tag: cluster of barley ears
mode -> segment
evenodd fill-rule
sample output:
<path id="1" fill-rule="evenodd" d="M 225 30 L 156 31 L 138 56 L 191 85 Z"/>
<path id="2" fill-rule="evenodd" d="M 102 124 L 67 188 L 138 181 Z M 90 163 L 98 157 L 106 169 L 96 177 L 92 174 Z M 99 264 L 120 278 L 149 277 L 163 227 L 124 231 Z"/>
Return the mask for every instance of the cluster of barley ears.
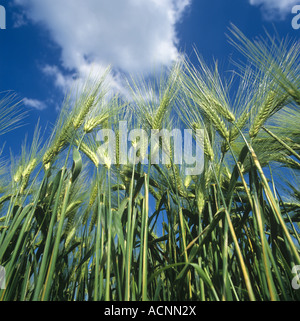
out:
<path id="1" fill-rule="evenodd" d="M 293 267 L 300 264 L 299 244 L 300 196 L 299 174 L 300 166 L 299 103 L 300 99 L 299 44 L 273 40 L 252 42 L 233 26 L 231 42 L 248 58 L 247 66 L 238 66 L 231 78 L 222 77 L 216 64 L 209 68 L 197 54 L 199 64 L 195 66 L 187 60 L 175 64 L 170 70 L 151 81 L 128 81 L 130 96 L 126 99 L 108 92 L 104 85 L 104 78 L 83 88 L 76 98 L 67 97 L 49 139 L 44 144 L 38 125 L 31 146 L 25 140 L 19 156 L 12 155 L 10 163 L 0 162 L 0 263 L 6 270 L 6 287 L 0 291 L 0 300 L 61 300 L 65 301 L 100 300 L 199 300 L 203 301 L 226 300 L 300 300 L 300 292 L 292 287 Z M 121 119 L 127 121 L 128 129 L 142 129 L 149 134 L 153 130 L 180 128 L 193 129 L 203 129 L 204 171 L 198 176 L 185 175 L 185 166 L 176 164 L 172 156 L 173 147 L 170 143 L 170 164 L 150 164 L 151 145 L 147 155 L 138 140 L 132 142 L 134 162 L 125 165 L 120 160 L 120 147 L 124 140 L 118 133 L 118 123 Z M 0 135 L 16 124 L 20 117 L 14 105 L 8 110 L 6 95 L 0 103 Z M 101 129 L 112 129 L 116 133 L 114 151 L 115 163 L 108 152 L 99 155 L 97 133 Z M 147 166 L 139 160 L 149 157 Z"/>

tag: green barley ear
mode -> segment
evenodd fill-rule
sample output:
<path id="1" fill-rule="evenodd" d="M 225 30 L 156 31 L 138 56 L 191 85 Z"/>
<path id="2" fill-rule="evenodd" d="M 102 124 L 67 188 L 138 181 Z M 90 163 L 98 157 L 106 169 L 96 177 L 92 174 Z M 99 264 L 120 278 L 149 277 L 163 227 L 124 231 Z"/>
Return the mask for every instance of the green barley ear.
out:
<path id="1" fill-rule="evenodd" d="M 20 193 L 24 193 L 23 192 L 26 188 L 27 187 L 30 175 L 36 166 L 37 162 L 37 159 L 35 158 L 33 159 L 32 159 L 22 173 L 22 184 L 21 186 Z"/>
<path id="2" fill-rule="evenodd" d="M 228 120 L 228 121 L 232 123 L 235 122 L 236 119 L 234 115 L 227 107 L 227 106 L 222 104 L 217 100 L 212 97 L 212 103 L 218 112 L 223 115 L 224 118 Z"/>
<path id="3" fill-rule="evenodd" d="M 63 138 L 61 137 L 60 139 L 56 141 L 56 143 L 45 152 L 43 159 L 43 163 L 46 170 L 49 169 L 50 165 L 53 160 L 59 153 L 64 146 L 68 142 L 67 138 Z"/>
<path id="4" fill-rule="evenodd" d="M 293 88 L 289 88 L 285 90 L 287 91 L 287 92 L 292 98 L 296 103 L 299 107 L 300 105 L 300 91 Z"/>
<path id="5" fill-rule="evenodd" d="M 213 180 L 213 172 L 211 168 L 209 168 L 206 172 L 205 170 L 204 177 L 204 185 L 205 189 L 209 189 L 208 188 L 211 184 Z"/>
<path id="6" fill-rule="evenodd" d="M 22 178 L 26 178 L 26 177 L 30 176 L 30 175 L 35 167 L 37 163 L 37 159 L 35 158 L 33 158 L 29 163 L 25 169 L 24 170 L 22 174 Z"/>
<path id="7" fill-rule="evenodd" d="M 186 176 L 184 180 L 184 184 L 185 188 L 188 188 L 189 187 L 192 180 L 192 176 L 190 175 L 186 175 Z"/>
<path id="8" fill-rule="evenodd" d="M 57 135 L 54 139 L 52 144 L 45 153 L 43 159 L 43 164 L 46 170 L 49 168 L 51 163 L 55 157 L 56 157 L 69 141 L 69 140 L 72 135 L 74 130 L 71 122 L 72 120 L 71 119 L 66 121 L 63 125 L 62 129 L 58 131 L 56 135 Z"/>
<path id="9" fill-rule="evenodd" d="M 160 131 L 162 124 L 163 120 L 171 104 L 174 100 L 179 89 L 179 84 L 178 79 L 180 69 L 180 65 L 175 65 L 167 81 L 167 86 L 164 90 L 163 95 L 161 99 L 160 104 L 152 120 L 152 129 L 159 129 Z"/>
<path id="10" fill-rule="evenodd" d="M 65 242 L 65 248 L 66 250 L 69 246 L 71 242 L 74 237 L 76 231 L 76 227 L 75 225 L 72 229 L 67 235 Z"/>
<path id="11" fill-rule="evenodd" d="M 170 98 L 168 94 L 164 95 L 164 96 L 158 109 L 153 120 L 152 127 L 152 129 L 156 129 L 160 130 L 162 125 L 162 122 L 164 118 L 164 116 L 168 108 L 170 102 Z"/>
<path id="12" fill-rule="evenodd" d="M 223 154 L 227 152 L 229 149 L 229 144 L 231 144 L 237 139 L 240 134 L 240 130 L 241 132 L 244 128 L 246 124 L 249 119 L 250 113 L 246 110 L 244 110 L 244 111 L 235 123 L 231 128 L 229 132 L 229 141 L 224 141 L 222 145 L 221 150 Z"/>
<path id="13" fill-rule="evenodd" d="M 226 140 L 230 139 L 229 138 L 229 132 L 223 120 L 222 119 L 215 110 L 211 109 L 208 109 L 204 111 L 213 124 L 215 128 L 222 137 Z"/>
<path id="14" fill-rule="evenodd" d="M 205 129 L 204 136 L 204 153 L 208 158 L 211 161 L 215 160 L 214 159 L 214 153 L 210 140 L 209 136 L 206 130 Z"/>
<path id="15" fill-rule="evenodd" d="M 89 208 L 92 207 L 92 206 L 94 203 L 97 197 L 98 193 L 98 185 L 97 183 L 95 184 L 94 185 L 92 189 L 90 198 L 89 203 Z"/>
<path id="16" fill-rule="evenodd" d="M 18 183 L 21 179 L 24 167 L 23 165 L 19 165 L 19 166 L 13 177 L 14 182 Z"/>
<path id="17" fill-rule="evenodd" d="M 89 133 L 93 131 L 96 128 L 107 120 L 108 120 L 109 116 L 108 114 L 104 115 L 99 115 L 95 117 L 88 119 L 85 123 L 84 127 L 84 131 L 85 133 Z"/>
<path id="18" fill-rule="evenodd" d="M 84 226 L 87 222 L 91 211 L 97 197 L 98 193 L 98 186 L 97 182 L 95 183 L 94 183 L 90 190 L 89 199 L 86 210 L 85 211 L 82 221 L 82 223 Z"/>
<path id="19" fill-rule="evenodd" d="M 94 227 L 97 223 L 98 211 L 98 207 L 102 207 L 103 208 L 105 207 L 103 201 L 100 201 L 98 204 L 98 201 L 94 209 L 93 210 L 91 218 L 91 221 L 89 227 L 89 234 L 93 229 Z M 101 195 L 100 196 L 101 198 Z"/>
<path id="20" fill-rule="evenodd" d="M 182 196 L 186 197 L 187 195 L 187 193 L 184 186 L 183 182 L 183 178 L 180 173 L 179 166 L 175 164 L 173 164 L 171 171 L 173 168 L 172 182 L 176 192 L 176 189 L 181 197 Z"/>
<path id="21" fill-rule="evenodd" d="M 204 153 L 208 158 L 211 161 L 215 160 L 214 159 L 214 153 L 210 140 L 208 133 L 206 129 L 204 129 L 204 145 L 203 143 L 204 149 Z M 200 129 L 204 128 L 198 123 L 195 123 L 195 121 L 192 125 L 193 130 L 196 131 L 196 129 Z"/>
<path id="22" fill-rule="evenodd" d="M 207 119 L 211 121 L 217 131 L 220 135 L 222 137 L 226 140 L 230 139 L 229 138 L 229 132 L 223 120 L 215 108 L 213 108 L 211 104 L 206 102 L 202 102 L 196 97 L 195 96 L 196 100 L 195 101 L 199 108 L 203 111 L 207 118 Z"/>
<path id="23" fill-rule="evenodd" d="M 246 110 L 245 110 L 238 119 L 235 124 L 236 125 L 232 127 L 230 131 L 230 139 L 231 143 L 233 141 L 239 136 L 240 132 L 239 130 L 242 130 L 245 126 L 247 122 L 249 119 L 250 113 Z"/>
<path id="24" fill-rule="evenodd" d="M 93 106 L 94 102 L 96 97 L 94 95 L 89 97 L 88 98 L 83 105 L 80 110 L 78 114 L 74 120 L 73 119 L 73 123 L 74 129 L 78 129 L 83 123 L 85 118 Z"/>
<path id="25" fill-rule="evenodd" d="M 201 215 L 204 209 L 205 205 L 205 197 L 203 191 L 199 188 L 198 188 L 196 196 L 196 201 L 199 214 L 200 215 Z"/>
<path id="26" fill-rule="evenodd" d="M 267 99 L 265 103 L 261 105 L 256 115 L 250 128 L 249 133 L 250 137 L 252 138 L 256 137 L 261 127 L 265 122 L 268 118 L 271 112 L 273 104 L 275 99 L 276 93 L 272 90 L 269 94 Z"/>
<path id="27" fill-rule="evenodd" d="M 260 107 L 254 119 L 249 131 L 249 134 L 251 138 L 255 138 L 257 135 L 260 129 L 271 115 L 278 110 L 284 106 L 287 100 L 287 96 L 282 94 L 279 98 L 277 92 L 273 90 L 271 90 L 268 95 L 266 100 Z"/>

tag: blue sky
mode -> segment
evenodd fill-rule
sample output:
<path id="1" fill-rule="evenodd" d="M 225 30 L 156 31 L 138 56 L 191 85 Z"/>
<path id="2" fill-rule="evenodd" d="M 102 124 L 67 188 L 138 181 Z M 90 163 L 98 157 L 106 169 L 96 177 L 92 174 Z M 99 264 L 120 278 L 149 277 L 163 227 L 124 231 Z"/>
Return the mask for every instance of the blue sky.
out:
<path id="1" fill-rule="evenodd" d="M 6 141 L 5 154 L 11 148 L 17 154 L 26 133 L 31 137 L 36 123 L 39 117 L 43 128 L 49 123 L 54 123 L 65 93 L 71 88 L 74 79 L 84 80 L 92 69 L 101 72 L 111 63 L 113 72 L 109 79 L 111 86 L 122 92 L 126 90 L 121 81 L 123 73 L 148 75 L 152 71 L 154 66 L 168 66 L 174 61 L 180 52 L 184 52 L 194 60 L 193 47 L 195 47 L 208 63 L 217 58 L 224 71 L 230 69 L 229 58 L 239 59 L 238 53 L 228 42 L 226 36 L 230 23 L 234 24 L 251 38 L 264 34 L 264 28 L 283 37 L 287 35 L 292 38 L 299 39 L 300 30 L 294 30 L 291 25 L 292 15 L 291 8 L 300 1 L 290 0 L 58 0 L 0 0 L 0 4 L 6 8 L 6 30 L 0 30 L 0 91 L 13 90 L 23 102 L 23 106 L 29 113 L 25 121 L 25 126 L 3 137 L 0 146 Z"/>

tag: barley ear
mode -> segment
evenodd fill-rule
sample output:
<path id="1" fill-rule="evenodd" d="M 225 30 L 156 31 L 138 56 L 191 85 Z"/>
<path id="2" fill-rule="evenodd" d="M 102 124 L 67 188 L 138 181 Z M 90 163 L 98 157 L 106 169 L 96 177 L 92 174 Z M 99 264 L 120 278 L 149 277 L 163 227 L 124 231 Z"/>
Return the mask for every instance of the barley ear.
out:
<path id="1" fill-rule="evenodd" d="M 75 234 L 76 230 L 76 226 L 74 226 L 71 231 L 67 234 L 67 237 L 65 243 L 65 248 L 66 250 L 69 246 Z"/>
<path id="2" fill-rule="evenodd" d="M 99 115 L 93 118 L 88 119 L 85 123 L 84 127 L 84 131 L 85 133 L 89 133 L 91 132 L 97 127 L 101 124 L 108 119 L 109 115 L 108 114 L 106 115 Z"/>
<path id="3" fill-rule="evenodd" d="M 214 159 L 214 153 L 210 140 L 208 133 L 206 129 L 204 129 L 204 144 L 203 143 L 204 149 L 204 153 L 208 158 L 211 161 L 215 160 Z M 197 130 L 195 129 L 200 129 L 202 128 L 200 124 L 195 123 L 194 122 L 192 126 L 195 131 Z M 202 137 L 200 137 L 198 138 L 203 139 Z"/>
<path id="4" fill-rule="evenodd" d="M 210 139 L 207 132 L 206 131 L 205 129 L 204 140 L 204 154 L 207 156 L 210 161 L 213 161 L 214 159 L 214 152 L 211 144 Z"/>
<path id="5" fill-rule="evenodd" d="M 218 111 L 221 114 L 230 122 L 232 123 L 235 122 L 236 119 L 234 115 L 227 107 L 227 106 L 222 104 L 218 101 L 214 99 L 213 98 L 213 103 L 215 107 Z"/>
<path id="6" fill-rule="evenodd" d="M 271 90 L 265 102 L 261 106 L 258 111 L 258 112 L 255 117 L 249 131 L 249 134 L 251 138 L 255 138 L 257 135 L 260 129 L 271 115 L 276 111 L 283 107 L 285 104 L 287 100 L 287 96 L 283 95 L 279 97 L 277 97 L 278 93 L 274 92 L 276 91 Z"/>
<path id="7" fill-rule="evenodd" d="M 161 129 L 163 118 L 166 112 L 169 105 L 170 99 L 168 94 L 165 94 L 162 100 L 160 105 L 157 110 L 155 116 L 151 125 L 152 125 L 152 129 Z"/>
<path id="8" fill-rule="evenodd" d="M 23 192 L 26 188 L 27 187 L 30 175 L 34 169 L 37 163 L 37 159 L 35 158 L 33 158 L 29 163 L 25 169 L 22 174 L 22 183 L 20 191 L 20 193 L 24 193 Z"/>
<path id="9" fill-rule="evenodd" d="M 72 128 L 72 124 L 69 120 L 63 127 L 61 131 L 55 139 L 52 145 L 45 153 L 43 159 L 43 164 L 46 170 L 50 167 L 50 165 L 53 160 L 60 152 L 67 143 L 71 135 Z"/>
<path id="10" fill-rule="evenodd" d="M 297 104 L 299 107 L 300 105 L 300 91 L 297 90 L 292 88 L 288 88 L 287 91 L 287 92 L 294 100 Z"/>
<path id="11" fill-rule="evenodd" d="M 73 123 L 74 129 L 78 129 L 82 124 L 86 116 L 92 107 L 93 105 L 95 100 L 95 96 L 90 96 L 83 105 L 79 112 L 77 116 L 73 121 Z"/>
<path id="12" fill-rule="evenodd" d="M 206 106 L 203 108 L 206 115 L 210 121 L 211 121 L 218 132 L 225 140 L 228 140 L 229 138 L 229 132 L 223 120 L 219 115 L 215 109 L 210 106 Z"/>
<path id="13" fill-rule="evenodd" d="M 240 133 L 241 130 L 243 130 L 248 120 L 250 115 L 248 111 L 246 109 L 231 128 L 229 132 L 229 141 L 224 141 L 221 148 L 222 153 L 226 153 L 229 149 L 229 145 L 235 141 L 238 137 Z"/>
<path id="14" fill-rule="evenodd" d="M 205 199 L 204 194 L 202 190 L 198 189 L 196 198 L 197 206 L 199 213 L 199 215 L 201 215 L 205 206 Z"/>
<path id="15" fill-rule="evenodd" d="M 22 174 L 24 168 L 23 165 L 20 165 L 15 173 L 13 177 L 13 180 L 17 183 L 21 180 Z"/>

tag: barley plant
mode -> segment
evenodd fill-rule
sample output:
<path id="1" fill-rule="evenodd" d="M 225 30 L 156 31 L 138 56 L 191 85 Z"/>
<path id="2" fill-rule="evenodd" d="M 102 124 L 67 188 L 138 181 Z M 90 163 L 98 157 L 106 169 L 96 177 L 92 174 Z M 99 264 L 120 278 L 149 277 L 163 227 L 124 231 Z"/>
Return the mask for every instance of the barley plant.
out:
<path id="1" fill-rule="evenodd" d="M 89 81 L 80 92 L 67 95 L 52 133 L 45 143 L 38 124 L 31 144 L 24 140 L 20 155 L 12 155 L 10 162 L 0 161 L 0 263 L 6 270 L 6 287 L 0 291 L 0 300 L 86 301 L 91 300 L 160 300 L 239 301 L 300 300 L 300 292 L 293 287 L 293 267 L 300 264 L 299 238 L 300 204 L 300 110 L 300 83 L 299 44 L 271 38 L 251 41 L 232 25 L 229 40 L 245 57 L 245 63 L 235 64 L 234 73 L 221 77 L 217 63 L 209 67 L 197 53 L 198 63 L 194 65 L 187 59 L 182 59 L 171 68 L 148 80 L 128 79 L 128 95 L 126 99 L 105 87 L 105 76 L 93 82 Z M 120 121 L 126 121 L 129 130 L 141 129 L 148 138 L 153 130 L 180 128 L 190 129 L 196 139 L 196 129 L 202 129 L 203 171 L 198 175 L 186 175 L 186 163 L 178 164 L 173 157 L 174 145 L 168 144 L 170 162 L 153 164 L 150 156 L 159 152 L 140 138 L 134 137 L 130 140 L 131 162 L 124 162 L 128 157 L 121 150 L 128 141 L 121 134 Z M 0 103 L 0 135 L 17 126 L 24 115 L 18 112 L 12 96 L 6 94 Z M 100 129 L 105 137 L 99 138 Z"/>

